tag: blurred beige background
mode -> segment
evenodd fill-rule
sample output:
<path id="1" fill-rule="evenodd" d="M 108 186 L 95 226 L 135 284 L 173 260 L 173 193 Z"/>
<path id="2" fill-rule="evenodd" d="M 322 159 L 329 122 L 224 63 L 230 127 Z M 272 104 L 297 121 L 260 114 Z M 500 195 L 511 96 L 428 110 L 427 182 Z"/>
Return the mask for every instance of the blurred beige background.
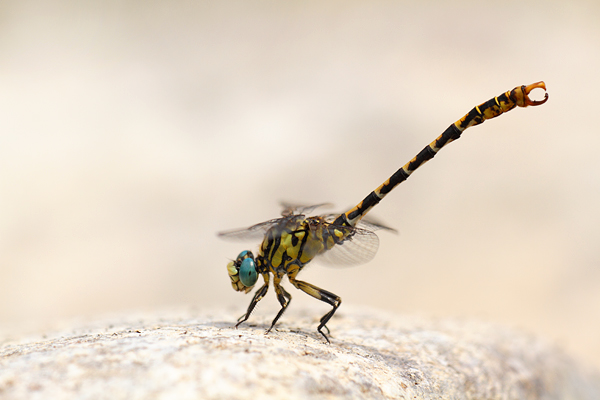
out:
<path id="1" fill-rule="evenodd" d="M 341 295 L 345 305 L 368 305 L 404 313 L 475 318 L 499 322 L 546 338 L 590 365 L 600 366 L 600 131 L 597 117 L 600 76 L 600 9 L 596 1 L 468 1 L 198 2 L 33 2 L 4 0 L 0 5 L 0 326 L 41 324 L 69 317 L 183 304 L 201 307 L 235 307 L 241 316 L 251 298 L 232 291 L 224 265 L 241 251 L 259 244 L 222 242 L 214 235 L 216 231 L 247 226 L 279 215 L 279 200 L 303 203 L 334 202 L 340 211 L 359 201 L 451 124 L 476 105 L 515 86 L 545 80 L 551 98 L 545 106 L 517 110 L 470 130 L 388 196 L 371 214 L 401 231 L 399 236 L 382 233 L 379 255 L 368 265 L 343 270 L 312 265 L 301 278 Z M 290 287 L 294 307 L 309 308 L 317 318 L 329 308 Z M 263 323 L 272 320 L 277 304 L 272 291 L 252 318 Z"/>

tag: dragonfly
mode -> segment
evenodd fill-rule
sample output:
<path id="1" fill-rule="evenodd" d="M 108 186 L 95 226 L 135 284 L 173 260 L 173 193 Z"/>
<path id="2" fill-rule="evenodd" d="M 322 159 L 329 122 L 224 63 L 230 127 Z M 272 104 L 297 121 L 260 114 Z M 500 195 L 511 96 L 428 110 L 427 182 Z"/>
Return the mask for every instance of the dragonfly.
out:
<path id="1" fill-rule="evenodd" d="M 260 274 L 264 283 L 255 293 L 245 313 L 237 321 L 236 328 L 248 319 L 258 303 L 267 294 L 272 274 L 274 290 L 281 308 L 266 332 L 270 332 L 288 307 L 292 297 L 280 283 L 286 274 L 291 285 L 311 296 L 330 305 L 332 309 L 320 318 L 317 330 L 329 344 L 327 324 L 340 306 L 342 301 L 338 295 L 296 277 L 302 269 L 315 258 L 326 263 L 342 265 L 355 265 L 370 261 L 377 252 L 379 241 L 375 231 L 382 229 L 390 231 L 394 230 L 380 223 L 365 217 L 370 210 L 417 169 L 435 156 L 441 148 L 460 137 L 466 129 L 498 116 L 517 107 L 537 106 L 545 103 L 548 99 L 545 83 L 541 81 L 525 86 L 518 86 L 475 107 L 460 119 L 453 123 L 439 136 L 354 207 L 344 213 L 307 216 L 316 208 L 325 205 L 303 206 L 285 205 L 281 217 L 260 223 L 246 228 L 221 232 L 217 235 L 225 239 L 263 239 L 256 256 L 249 250 L 242 251 L 236 258 L 227 264 L 227 270 L 233 289 L 239 292 L 249 293 L 254 287 Z M 533 100 L 528 95 L 535 89 L 544 89 L 543 100 Z"/>

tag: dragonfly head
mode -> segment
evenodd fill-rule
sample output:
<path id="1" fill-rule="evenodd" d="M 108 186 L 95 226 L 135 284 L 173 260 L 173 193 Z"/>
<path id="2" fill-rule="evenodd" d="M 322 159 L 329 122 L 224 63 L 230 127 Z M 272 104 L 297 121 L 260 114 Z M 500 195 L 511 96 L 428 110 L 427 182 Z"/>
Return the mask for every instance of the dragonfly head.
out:
<path id="1" fill-rule="evenodd" d="M 247 293 L 252 289 L 258 279 L 258 275 L 253 254 L 251 251 L 242 251 L 235 260 L 228 263 L 227 268 L 228 273 L 231 280 L 232 286 L 236 291 L 243 291 Z"/>

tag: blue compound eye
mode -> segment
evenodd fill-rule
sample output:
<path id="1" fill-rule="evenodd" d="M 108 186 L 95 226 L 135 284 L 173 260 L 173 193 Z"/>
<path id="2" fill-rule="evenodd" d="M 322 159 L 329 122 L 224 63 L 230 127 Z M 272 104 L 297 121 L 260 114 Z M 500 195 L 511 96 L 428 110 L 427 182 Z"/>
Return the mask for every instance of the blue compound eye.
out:
<path id="1" fill-rule="evenodd" d="M 243 251 L 237 256 L 238 259 L 242 259 L 243 258 L 249 253 L 251 254 L 252 253 L 247 250 Z"/>
<path id="2" fill-rule="evenodd" d="M 243 260 L 239 270 L 239 277 L 243 285 L 247 287 L 252 287 L 256 282 L 258 278 L 258 274 L 257 274 L 255 262 L 252 258 L 247 258 Z"/>

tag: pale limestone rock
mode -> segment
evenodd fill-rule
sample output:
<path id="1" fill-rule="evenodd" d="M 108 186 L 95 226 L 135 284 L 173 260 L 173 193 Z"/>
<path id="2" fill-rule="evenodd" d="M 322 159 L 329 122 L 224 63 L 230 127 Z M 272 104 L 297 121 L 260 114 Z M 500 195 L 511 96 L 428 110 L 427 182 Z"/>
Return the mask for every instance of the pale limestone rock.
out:
<path id="1" fill-rule="evenodd" d="M 274 331 L 265 336 L 268 320 L 262 314 L 252 317 L 261 324 L 250 323 L 234 330 L 233 323 L 238 315 L 227 311 L 212 313 L 176 310 L 160 314 L 127 315 L 101 319 L 92 323 L 70 322 L 71 326 L 61 331 L 47 332 L 45 337 L 0 337 L 0 399 L 285 399 L 523 399 L 583 399 L 600 399 L 599 382 L 582 373 L 578 367 L 558 350 L 536 339 L 492 324 L 454 319 L 430 319 L 389 314 L 371 310 L 353 310 L 345 304 L 330 323 L 332 334 L 330 346 L 315 330 L 319 312 L 287 313 Z"/>

